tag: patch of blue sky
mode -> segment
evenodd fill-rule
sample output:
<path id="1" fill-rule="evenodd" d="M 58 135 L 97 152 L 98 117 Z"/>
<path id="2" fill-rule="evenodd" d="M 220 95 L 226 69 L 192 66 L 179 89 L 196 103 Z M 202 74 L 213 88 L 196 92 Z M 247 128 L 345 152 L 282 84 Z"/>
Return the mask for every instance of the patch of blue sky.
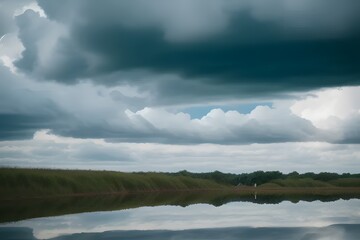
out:
<path id="1" fill-rule="evenodd" d="M 237 111 L 243 114 L 247 114 L 249 113 L 258 106 L 267 106 L 272 107 L 272 102 L 257 102 L 253 103 L 244 103 L 240 104 L 220 105 L 214 105 L 198 106 L 186 108 L 181 110 L 182 112 L 187 113 L 191 116 L 192 119 L 199 119 L 206 115 L 213 109 L 221 109 L 225 112 L 230 111 Z"/>

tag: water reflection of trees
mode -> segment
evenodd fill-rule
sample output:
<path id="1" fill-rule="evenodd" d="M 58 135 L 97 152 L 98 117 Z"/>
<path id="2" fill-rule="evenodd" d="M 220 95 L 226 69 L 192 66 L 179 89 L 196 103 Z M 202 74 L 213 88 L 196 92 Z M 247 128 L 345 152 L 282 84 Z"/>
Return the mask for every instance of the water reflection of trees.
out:
<path id="1" fill-rule="evenodd" d="M 189 205 L 201 203 L 217 206 L 232 202 L 250 202 L 258 204 L 278 204 L 284 201 L 290 201 L 294 203 L 301 201 L 321 201 L 326 202 L 335 201 L 341 199 L 346 199 L 359 198 L 359 194 L 353 193 L 324 195 L 320 194 L 278 194 L 272 195 L 259 193 L 255 196 L 255 192 L 250 192 L 244 193 L 233 191 L 234 192 L 218 191 L 204 191 L 202 192 L 178 192 L 156 193 L 129 194 L 119 195 L 110 195 L 78 197 L 68 197 L 9 201 L 2 201 L 0 205 L 0 221 L 1 223 L 33 218 L 40 217 L 56 216 L 75 213 L 99 211 L 109 211 L 136 208 L 146 206 L 155 206 L 168 205 L 185 207 Z"/>

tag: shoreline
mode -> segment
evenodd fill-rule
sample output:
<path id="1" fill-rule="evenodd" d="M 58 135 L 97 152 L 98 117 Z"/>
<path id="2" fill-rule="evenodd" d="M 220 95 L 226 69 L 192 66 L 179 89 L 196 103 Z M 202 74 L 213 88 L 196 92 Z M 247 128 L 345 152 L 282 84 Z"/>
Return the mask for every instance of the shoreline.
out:
<path id="1" fill-rule="evenodd" d="M 78 197 L 116 195 L 139 194 L 161 194 L 176 195 L 182 193 L 190 193 L 198 194 L 207 192 L 230 193 L 240 196 L 256 194 L 259 195 L 284 195 L 288 194 L 307 195 L 330 195 L 351 194 L 360 195 L 360 177 L 356 178 L 356 175 L 341 179 L 324 181 L 308 178 L 292 178 L 280 179 L 264 178 L 271 176 L 274 172 L 248 175 L 257 178 L 249 182 L 257 182 L 258 186 L 242 183 L 247 181 L 239 179 L 241 176 L 225 174 L 219 172 L 207 173 L 200 175 L 187 172 L 179 173 L 144 172 L 132 173 L 101 171 L 58 170 L 42 169 L 18 169 L 0 168 L 0 200 L 35 199 L 69 197 Z M 234 182 L 244 184 L 236 186 Z"/>
<path id="2" fill-rule="evenodd" d="M 357 195 L 360 199 L 360 187 L 270 187 L 261 187 L 261 185 L 257 187 L 246 186 L 236 187 L 212 188 L 184 189 L 161 189 L 145 190 L 127 191 L 105 192 L 88 192 L 80 193 L 58 194 L 45 195 L 31 196 L 27 196 L 3 198 L 0 197 L 0 202 L 5 201 L 14 201 L 42 199 L 48 199 L 72 197 L 91 197 L 132 195 L 155 194 L 187 193 L 208 193 L 212 192 L 223 193 L 233 193 L 239 196 L 253 195 L 255 194 L 265 196 L 290 195 L 306 195 L 311 196 L 311 195 L 334 196 L 345 194 L 352 194 Z"/>
<path id="3" fill-rule="evenodd" d="M 4 200 L 0 200 L 0 223 L 12 222 L 27 219 L 42 217 L 49 217 L 77 213 L 103 211 L 114 211 L 144 207 L 167 206 L 179 206 L 184 207 L 195 204 L 208 204 L 217 207 L 229 203 L 236 202 L 240 204 L 243 202 L 249 202 L 257 204 L 279 204 L 282 202 L 287 201 L 295 204 L 301 201 L 310 202 L 316 201 L 327 202 L 342 200 L 349 200 L 360 199 L 360 188 L 299 188 L 271 189 L 249 187 L 222 189 L 173 190 L 140 191 L 101 193 L 88 193 L 46 196 L 26 198 L 16 198 Z"/>

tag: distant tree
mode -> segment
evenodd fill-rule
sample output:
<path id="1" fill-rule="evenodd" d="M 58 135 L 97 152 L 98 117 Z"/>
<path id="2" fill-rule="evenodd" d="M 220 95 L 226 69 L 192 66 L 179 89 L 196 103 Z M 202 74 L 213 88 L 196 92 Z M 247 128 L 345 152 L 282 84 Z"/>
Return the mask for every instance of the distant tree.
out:
<path id="1" fill-rule="evenodd" d="M 292 178 L 297 178 L 301 175 L 296 171 L 294 171 L 290 173 L 287 175 L 287 177 Z"/>
<path id="2" fill-rule="evenodd" d="M 317 174 L 312 172 L 309 172 L 301 174 L 295 171 L 287 174 L 284 174 L 278 171 L 258 171 L 250 173 L 232 174 L 234 173 L 223 173 L 219 171 L 210 172 L 204 173 L 194 173 L 183 170 L 176 173 L 167 173 L 170 175 L 182 176 L 186 176 L 195 178 L 199 178 L 212 180 L 218 183 L 231 185 L 236 186 L 240 184 L 245 185 L 253 186 L 255 183 L 259 185 L 270 182 L 277 179 L 296 178 L 308 178 L 316 180 L 324 181 L 328 181 L 340 178 L 360 178 L 360 174 L 352 174 L 346 173 L 342 174 L 323 172 Z"/>
<path id="3" fill-rule="evenodd" d="M 339 178 L 340 176 L 340 175 L 336 173 L 322 172 L 318 174 L 314 177 L 315 180 L 326 181 L 334 180 Z"/>

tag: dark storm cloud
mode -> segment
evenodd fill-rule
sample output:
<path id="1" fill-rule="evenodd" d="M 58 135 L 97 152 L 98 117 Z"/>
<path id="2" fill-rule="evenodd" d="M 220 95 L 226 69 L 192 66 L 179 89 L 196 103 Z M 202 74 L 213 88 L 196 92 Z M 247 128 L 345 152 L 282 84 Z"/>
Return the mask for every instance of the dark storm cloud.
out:
<path id="1" fill-rule="evenodd" d="M 106 61 L 98 69 L 102 71 L 130 70 L 139 68 L 161 73 L 176 73 L 185 78 L 200 78 L 205 79 L 212 84 L 227 84 L 246 83 L 261 88 L 269 84 L 278 84 L 284 88 L 292 90 L 310 88 L 314 87 L 355 84 L 360 82 L 355 77 L 359 76 L 360 59 L 358 54 L 360 53 L 359 38 L 336 39 L 332 40 L 324 39 L 305 41 L 294 40 L 288 41 L 265 42 L 250 44 L 241 43 L 241 34 L 232 32 L 225 36 L 205 42 L 185 43 L 175 43 L 167 42 L 159 31 L 153 30 L 141 31 L 92 25 L 92 29 L 76 29 L 73 33 L 74 40 L 81 44 L 85 50 L 102 56 Z M 314 81 L 314 77 L 331 77 L 324 82 Z"/>
<path id="2" fill-rule="evenodd" d="M 49 99 L 42 96 L 38 93 L 29 89 L 25 86 L 20 86 L 21 82 L 18 77 L 14 75 L 4 66 L 0 65 L 0 77 L 1 75 L 0 84 L 0 140 L 32 138 L 34 132 L 39 129 L 48 128 L 59 127 L 64 124 L 57 120 L 61 119 L 67 119 L 66 114 L 60 110 L 56 103 Z"/>
<path id="3" fill-rule="evenodd" d="M 109 95 L 105 97 L 100 95 L 94 90 L 91 84 L 88 89 L 77 86 L 71 93 L 67 87 L 61 85 L 39 86 L 27 80 L 22 76 L 12 74 L 9 69 L 0 64 L 0 140 L 8 140 L 27 139 L 32 138 L 35 132 L 42 129 L 51 129 L 52 133 L 64 136 L 80 138 L 94 138 L 117 139 L 117 141 L 146 142 L 150 142 L 165 141 L 171 137 L 171 134 L 164 133 L 145 120 L 140 119 L 138 123 L 142 128 L 138 130 L 124 113 L 127 105 L 125 101 L 132 102 L 134 98 L 125 97 L 120 93 L 115 91 L 109 90 Z M 66 95 L 64 98 L 62 94 L 58 98 L 54 92 L 60 92 Z M 125 107 L 118 103 L 119 97 Z M 81 92 L 83 100 L 79 99 L 79 92 Z"/>
<path id="4" fill-rule="evenodd" d="M 351 144 L 360 144 L 360 114 L 358 114 L 348 119 L 343 122 L 341 127 L 343 132 L 343 136 L 342 137 L 339 141 L 340 143 Z"/>
<path id="5" fill-rule="evenodd" d="M 56 79 L 61 78 L 64 82 L 68 79 L 75 79 L 85 71 L 87 67 L 84 59 L 78 49 L 71 40 L 64 38 L 60 33 L 66 31 L 57 24 L 40 17 L 39 14 L 31 10 L 27 10 L 15 19 L 19 28 L 19 36 L 25 49 L 22 53 L 22 58 L 16 61 L 15 65 L 20 69 L 27 73 L 32 73 L 47 79 Z M 50 48 L 52 52 L 44 50 L 46 48 Z"/>
<path id="6" fill-rule="evenodd" d="M 272 1 L 274 6 L 263 0 L 243 1 L 165 1 L 161 0 L 147 1 L 66 1 L 38 0 L 39 4 L 44 10 L 48 18 L 42 17 L 30 9 L 15 18 L 18 28 L 18 36 L 25 48 L 20 59 L 13 64 L 26 75 L 23 79 L 18 75 L 14 75 L 4 68 L 0 68 L 1 77 L 0 82 L 0 129 L 1 139 L 16 139 L 30 137 L 38 129 L 51 129 L 52 133 L 64 136 L 83 138 L 103 138 L 109 141 L 152 142 L 171 143 L 222 143 L 226 144 L 310 141 L 349 142 L 358 142 L 359 133 L 342 129 L 344 136 L 334 138 L 314 127 L 312 123 L 281 108 L 260 108 L 252 114 L 226 113 L 216 109 L 198 121 L 193 121 L 185 114 L 178 114 L 153 107 L 161 105 L 184 105 L 235 100 L 247 98 L 260 99 L 278 98 L 290 95 L 292 91 L 301 91 L 332 86 L 355 85 L 360 83 L 359 17 L 355 14 L 359 1 L 318 0 L 317 4 L 305 0 L 298 6 L 287 5 L 283 0 Z M 136 97 L 111 88 L 117 85 L 134 87 L 140 93 Z M 49 80 L 57 83 L 28 81 L 24 79 Z M 75 84 L 70 88 L 61 83 Z M 101 87 L 106 95 L 99 94 Z M 31 82 L 37 86 L 26 86 Z"/>
<path id="7" fill-rule="evenodd" d="M 272 1 L 273 5 L 281 7 L 285 13 L 263 1 L 230 1 L 226 4 L 221 1 L 193 1 L 169 1 L 179 9 L 176 9 L 167 1 L 155 1 L 150 4 L 145 1 L 107 1 L 101 3 L 97 1 L 45 1 L 39 0 L 39 4 L 51 20 L 67 27 L 68 34 L 60 37 L 51 52 L 55 59 L 44 63 L 39 62 L 41 47 L 33 37 L 44 33 L 43 28 L 35 28 L 35 31 L 27 31 L 36 20 L 37 16 L 20 16 L 18 20 L 20 29 L 20 37 L 26 48 L 21 59 L 15 64 L 19 69 L 34 74 L 39 77 L 73 84 L 80 78 L 91 78 L 101 84 L 115 84 L 124 79 L 108 77 L 106 83 L 101 76 L 119 72 L 145 70 L 153 74 L 173 74 L 178 76 L 181 81 L 173 82 L 169 80 L 170 86 L 158 95 L 173 91 L 178 95 L 186 95 L 189 81 L 193 82 L 205 91 L 210 90 L 212 86 L 222 88 L 229 89 L 246 89 L 236 93 L 273 94 L 277 92 L 300 91 L 323 87 L 360 84 L 360 64 L 360 18 L 354 13 L 359 7 L 359 1 L 321 1 L 316 4 L 306 1 L 295 11 L 282 1 Z M 203 12 L 194 10 L 198 5 L 203 6 L 210 5 L 214 8 L 204 8 Z M 162 87 L 156 80 L 152 80 L 153 84 Z M 178 13 L 185 9 L 183 16 Z M 215 94 L 208 91 L 207 96 Z M 193 19 L 192 25 L 187 19 Z M 268 4 L 268 10 L 263 6 Z M 49 20 L 41 19 L 44 23 Z"/>
<path id="8" fill-rule="evenodd" d="M 52 129 L 54 126 L 53 122 L 54 118 L 47 116 L 36 116 L 21 114 L 4 114 L 0 113 L 0 141 L 3 140 L 29 139 L 33 137 L 33 135 L 37 130 L 51 127 Z"/>
<path id="9" fill-rule="evenodd" d="M 4 35 L 14 30 L 15 26 L 16 26 L 13 21 L 13 15 L 15 10 L 20 8 L 25 5 L 30 3 L 32 1 L 30 0 L 19 0 L 15 1 L 11 0 L 1 0 L 0 3 L 0 38 Z"/>

